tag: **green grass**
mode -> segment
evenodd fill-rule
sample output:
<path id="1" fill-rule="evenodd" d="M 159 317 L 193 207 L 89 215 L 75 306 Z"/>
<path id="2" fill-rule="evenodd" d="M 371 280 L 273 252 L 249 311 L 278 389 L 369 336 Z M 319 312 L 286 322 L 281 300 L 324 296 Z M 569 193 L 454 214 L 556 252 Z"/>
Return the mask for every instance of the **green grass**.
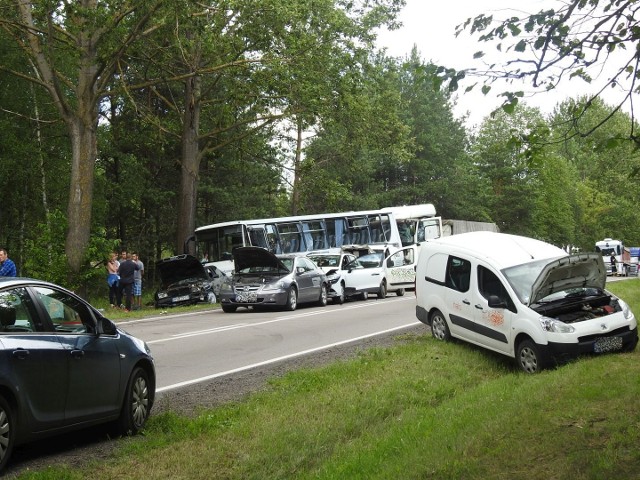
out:
<path id="1" fill-rule="evenodd" d="M 165 479 L 481 479 L 583 479 L 640 478 L 640 351 L 585 358 L 537 375 L 527 375 L 516 370 L 511 360 L 462 343 L 439 343 L 424 330 L 425 336 L 405 336 L 397 347 L 362 351 L 358 358 L 317 369 L 296 371 L 271 382 L 268 388 L 245 401 L 203 412 L 196 418 L 184 418 L 171 414 L 152 416 L 144 436 L 123 440 L 115 458 L 93 462 L 84 469 L 54 468 L 24 474 L 21 478 L 41 479 L 128 478 Z M 640 279 L 610 284 L 609 288 L 624 298 L 636 312 L 640 312 Z"/>

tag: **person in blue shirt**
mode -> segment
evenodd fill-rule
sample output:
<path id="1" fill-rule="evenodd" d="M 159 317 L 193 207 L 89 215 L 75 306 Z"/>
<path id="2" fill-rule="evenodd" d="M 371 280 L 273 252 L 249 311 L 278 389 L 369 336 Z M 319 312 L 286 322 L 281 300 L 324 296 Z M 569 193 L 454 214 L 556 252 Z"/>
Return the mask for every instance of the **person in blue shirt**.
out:
<path id="1" fill-rule="evenodd" d="M 8 253 L 6 249 L 0 247 L 0 276 L 16 277 L 17 273 L 15 264 L 12 260 L 8 258 Z"/>

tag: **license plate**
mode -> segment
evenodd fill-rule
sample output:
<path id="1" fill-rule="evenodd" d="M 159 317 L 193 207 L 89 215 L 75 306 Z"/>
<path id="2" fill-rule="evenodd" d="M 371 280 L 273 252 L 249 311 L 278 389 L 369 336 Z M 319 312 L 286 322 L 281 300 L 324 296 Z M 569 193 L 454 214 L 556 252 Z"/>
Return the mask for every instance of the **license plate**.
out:
<path id="1" fill-rule="evenodd" d="M 253 292 L 249 292 L 251 293 L 241 294 L 236 294 L 236 302 L 241 303 L 246 303 L 255 302 L 257 299 L 257 293 Z"/>
<path id="2" fill-rule="evenodd" d="M 185 301 L 187 301 L 190 299 L 189 295 L 183 295 L 185 296 L 174 297 L 173 300 L 174 303 Z"/>
<path id="3" fill-rule="evenodd" d="M 623 346 L 623 342 L 622 337 L 613 336 L 615 337 L 603 337 L 596 340 L 594 344 L 594 353 L 601 353 L 621 350 Z"/>

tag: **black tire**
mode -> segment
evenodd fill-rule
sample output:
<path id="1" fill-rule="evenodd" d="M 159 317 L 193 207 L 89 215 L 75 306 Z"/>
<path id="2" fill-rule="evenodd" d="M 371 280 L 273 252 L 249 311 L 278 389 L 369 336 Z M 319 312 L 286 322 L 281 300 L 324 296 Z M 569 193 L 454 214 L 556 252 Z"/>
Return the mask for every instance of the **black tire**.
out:
<path id="1" fill-rule="evenodd" d="M 432 335 L 435 338 L 441 341 L 449 341 L 451 337 L 450 331 L 448 325 L 444 316 L 438 309 L 432 313 L 430 320 Z"/>
<path id="2" fill-rule="evenodd" d="M 223 312 L 228 313 L 233 313 L 235 312 L 237 308 L 236 306 L 228 305 L 223 304 L 221 307 L 222 307 Z"/>
<path id="3" fill-rule="evenodd" d="M 333 299 L 333 303 L 336 304 L 342 305 L 344 302 L 346 298 L 345 293 L 345 287 L 344 283 L 341 283 L 341 293 L 338 297 L 334 297 Z"/>
<path id="4" fill-rule="evenodd" d="M 396 290 L 396 295 L 399 296 L 404 296 L 405 294 L 405 290 L 403 287 L 402 289 Z"/>
<path id="5" fill-rule="evenodd" d="M 377 293 L 377 298 L 382 299 L 386 298 L 387 291 L 386 286 L 386 282 L 383 280 L 380 285 L 379 289 Z"/>
<path id="6" fill-rule="evenodd" d="M 327 304 L 328 299 L 327 301 L 328 296 L 327 292 L 327 288 L 326 284 L 322 284 L 321 289 L 320 296 L 318 301 L 318 305 L 324 308 Z"/>
<path id="7" fill-rule="evenodd" d="M 518 344 L 516 348 L 516 361 L 520 369 L 527 373 L 537 373 L 546 368 L 550 365 L 550 360 L 548 356 L 541 346 L 529 339 L 525 339 Z"/>
<path id="8" fill-rule="evenodd" d="M 297 306 L 297 291 L 295 287 L 291 287 L 288 294 L 287 301 L 285 305 L 285 309 L 289 311 L 292 311 L 296 310 Z"/>
<path id="9" fill-rule="evenodd" d="M 0 396 L 0 472 L 4 469 L 12 453 L 15 442 L 15 432 L 14 413 L 13 411 L 4 397 Z"/>
<path id="10" fill-rule="evenodd" d="M 151 386 L 147 372 L 142 367 L 136 367 L 131 374 L 127 387 L 122 408 L 120 417 L 118 420 L 118 427 L 120 435 L 134 435 L 139 433 L 144 427 L 149 416 L 152 403 L 152 397 Z"/>

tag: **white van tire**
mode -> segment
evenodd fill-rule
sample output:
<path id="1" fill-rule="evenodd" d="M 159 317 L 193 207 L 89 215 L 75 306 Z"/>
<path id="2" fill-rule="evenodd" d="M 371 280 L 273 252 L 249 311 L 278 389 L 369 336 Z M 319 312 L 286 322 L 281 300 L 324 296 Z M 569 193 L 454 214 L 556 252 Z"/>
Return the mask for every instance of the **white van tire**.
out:
<path id="1" fill-rule="evenodd" d="M 527 373 L 537 373 L 549 366 L 549 358 L 548 356 L 541 346 L 529 339 L 525 339 L 518 343 L 516 350 L 516 360 L 520 369 Z"/>
<path id="2" fill-rule="evenodd" d="M 439 310 L 435 310 L 431 315 L 430 320 L 432 335 L 435 339 L 442 341 L 449 341 L 451 337 L 450 331 L 445 318 L 443 314 Z"/>

